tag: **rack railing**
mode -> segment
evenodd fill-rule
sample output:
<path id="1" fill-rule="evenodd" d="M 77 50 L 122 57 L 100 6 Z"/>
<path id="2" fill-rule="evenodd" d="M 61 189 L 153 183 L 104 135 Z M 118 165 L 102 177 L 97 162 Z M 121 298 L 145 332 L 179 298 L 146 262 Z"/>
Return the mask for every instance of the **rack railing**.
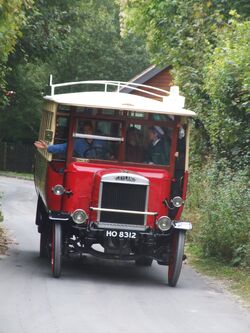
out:
<path id="1" fill-rule="evenodd" d="M 103 86 L 103 90 L 101 91 L 108 92 L 108 87 L 113 87 L 117 93 L 122 93 L 122 89 L 132 89 L 139 92 L 156 97 L 161 98 L 168 96 L 170 93 L 169 91 L 165 90 L 155 87 L 152 86 L 129 82 L 115 81 L 98 80 L 88 81 L 82 81 L 70 82 L 55 84 L 54 85 L 52 81 L 53 79 L 51 74 L 50 76 L 51 97 L 55 95 L 55 89 L 61 87 L 66 87 L 80 85 L 98 85 Z"/>

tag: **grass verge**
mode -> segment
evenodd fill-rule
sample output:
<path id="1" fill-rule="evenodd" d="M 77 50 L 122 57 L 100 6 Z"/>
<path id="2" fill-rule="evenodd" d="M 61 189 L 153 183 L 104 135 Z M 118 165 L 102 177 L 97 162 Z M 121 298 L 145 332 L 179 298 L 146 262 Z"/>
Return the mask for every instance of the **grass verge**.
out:
<path id="1" fill-rule="evenodd" d="M 222 261 L 217 258 L 208 257 L 204 257 L 198 247 L 189 242 L 186 251 L 187 255 L 189 264 L 194 267 L 198 271 L 208 276 L 213 277 L 220 280 L 226 288 L 230 291 L 235 295 L 240 297 L 244 302 L 247 307 L 250 307 L 250 268 L 242 268 L 230 266 L 229 264 Z"/>
<path id="2" fill-rule="evenodd" d="M 33 174 L 25 173 L 20 173 L 8 171 L 0 171 L 0 176 L 10 177 L 22 179 L 29 180 L 33 180 L 34 178 Z"/>
<path id="3" fill-rule="evenodd" d="M 0 225 L 0 255 L 3 254 L 5 254 L 7 250 L 8 246 L 8 242 L 6 234 L 4 230 L 1 225 L 1 224 Z M 0 223 L 3 221 L 3 216 L 1 210 L 0 211 Z"/>

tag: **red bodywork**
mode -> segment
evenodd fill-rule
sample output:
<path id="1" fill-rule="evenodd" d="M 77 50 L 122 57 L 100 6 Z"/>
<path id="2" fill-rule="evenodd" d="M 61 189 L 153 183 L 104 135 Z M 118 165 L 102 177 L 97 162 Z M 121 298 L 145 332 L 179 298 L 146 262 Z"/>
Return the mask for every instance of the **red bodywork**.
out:
<path id="1" fill-rule="evenodd" d="M 108 92 L 105 82 L 105 95 L 97 93 L 93 96 L 102 96 L 102 103 L 99 108 L 91 93 L 54 95 L 54 88 L 62 85 L 52 85 L 52 94 L 45 103 L 39 136 L 40 144 L 36 143 L 38 149 L 35 166 L 35 183 L 38 194 L 36 221 L 40 235 L 40 256 L 51 258 L 53 277 L 59 277 L 61 273 L 61 256 L 68 258 L 74 254 L 90 254 L 104 259 L 133 260 L 137 265 L 150 266 L 154 259 L 160 265 L 169 265 L 168 281 L 171 286 L 175 286 L 180 274 L 184 251 L 185 233 L 192 228 L 191 223 L 180 220 L 186 193 L 188 177 L 187 166 L 188 159 L 189 125 L 186 117 L 194 113 L 179 107 L 177 89 L 162 103 L 137 98 L 132 100 L 134 104 L 129 103 L 131 95 L 120 92 L 120 82 L 117 92 Z M 170 110 L 171 102 L 176 112 L 165 111 L 165 107 Z M 107 96 L 111 98 L 109 104 Z M 183 96 L 179 102 L 183 103 Z"/>
<path id="2" fill-rule="evenodd" d="M 49 165 L 47 172 L 46 200 L 48 209 L 52 211 L 59 211 L 67 213 L 71 213 L 77 209 L 81 209 L 85 210 L 89 217 L 89 221 L 96 221 L 96 213 L 90 210 L 90 206 L 97 207 L 98 205 L 98 200 L 101 177 L 106 173 L 127 172 L 140 174 L 148 179 L 150 183 L 148 203 L 148 211 L 158 213 L 158 217 L 164 215 L 168 215 L 168 209 L 163 200 L 169 199 L 171 187 L 171 178 L 169 172 L 165 169 L 140 167 L 130 166 L 128 167 L 121 164 L 110 165 L 98 163 L 77 162 L 73 162 L 64 170 L 64 174 L 56 173 Z M 58 184 L 62 184 L 67 192 L 71 192 L 73 194 L 65 194 L 62 196 L 57 196 L 52 192 L 52 188 Z M 153 227 L 156 218 L 152 216 L 148 216 L 147 221 L 147 225 Z"/>

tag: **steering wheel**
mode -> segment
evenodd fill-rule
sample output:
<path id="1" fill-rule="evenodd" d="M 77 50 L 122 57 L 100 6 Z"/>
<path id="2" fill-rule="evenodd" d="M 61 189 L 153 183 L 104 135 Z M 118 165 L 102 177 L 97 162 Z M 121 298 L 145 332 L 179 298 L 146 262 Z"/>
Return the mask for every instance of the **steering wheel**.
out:
<path id="1" fill-rule="evenodd" d="M 99 146 L 94 146 L 92 147 L 88 147 L 90 148 L 86 149 L 83 155 L 84 158 L 89 158 L 108 159 L 112 156 L 111 150 L 105 147 Z M 92 154 L 91 152 L 92 150 Z"/>

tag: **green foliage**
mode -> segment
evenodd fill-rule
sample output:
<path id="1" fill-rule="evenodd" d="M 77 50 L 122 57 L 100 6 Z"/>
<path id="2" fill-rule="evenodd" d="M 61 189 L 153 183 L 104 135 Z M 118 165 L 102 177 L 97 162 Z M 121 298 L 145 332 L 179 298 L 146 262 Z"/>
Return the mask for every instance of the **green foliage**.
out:
<path id="1" fill-rule="evenodd" d="M 128 36 L 122 39 L 120 32 L 119 7 L 114 2 L 105 0 L 100 3 L 100 1 L 89 1 L 79 4 L 78 13 L 76 20 L 65 42 L 65 47 L 63 52 L 57 52 L 53 61 L 53 67 L 56 72 L 56 79 L 60 81 L 65 80 L 71 81 L 77 79 L 106 79 L 127 80 L 147 66 L 148 60 L 143 46 L 139 39 L 132 36 Z"/>
<path id="2" fill-rule="evenodd" d="M 25 9 L 30 7 L 34 1 L 30 0 L 11 0 L 13 1 L 5 0 L 0 0 L 0 93 L 1 93 L 0 97 L 2 97 L 5 87 L 6 82 L 5 79 L 5 74 L 7 70 L 6 64 L 8 59 L 9 54 L 14 51 L 15 43 L 16 45 L 17 38 L 21 36 L 21 28 L 25 21 Z"/>
<path id="3" fill-rule="evenodd" d="M 220 161 L 220 164 L 211 163 L 201 170 L 195 170 L 191 175 L 189 184 L 191 189 L 187 203 L 186 210 L 186 217 L 195 220 L 193 242 L 200 245 L 204 255 L 218 257 L 234 265 L 250 266 L 250 218 L 249 220 L 250 212 L 249 204 L 250 194 L 248 183 L 249 177 L 246 172 L 234 172 L 228 168 L 228 165 Z"/>
<path id="4" fill-rule="evenodd" d="M 17 43 L 15 52 L 9 58 L 8 66 L 12 69 L 7 75 L 8 88 L 16 93 L 9 106 L 2 113 L 0 120 L 0 139 L 15 141 L 33 141 L 37 136 L 41 106 L 42 95 L 49 92 L 47 87 L 49 74 L 53 74 L 53 82 L 60 82 L 101 79 L 127 80 L 145 68 L 148 64 L 147 54 L 140 39 L 132 36 L 122 37 L 120 33 L 119 6 L 115 1 L 105 0 L 90 0 L 86 1 L 74 0 L 65 1 L 61 0 L 52 1 L 46 0 L 36 0 L 33 8 L 29 11 L 25 25 L 22 30 L 22 36 Z"/>
<path id="5" fill-rule="evenodd" d="M 212 54 L 205 68 L 204 87 L 206 92 L 209 96 L 211 104 L 209 112 L 205 121 L 210 137 L 211 143 L 213 144 L 217 159 L 224 157 L 231 161 L 231 164 L 243 166 L 248 164 L 250 155 L 249 149 L 250 137 L 250 131 L 248 122 L 250 110 L 250 68 L 249 64 L 250 46 L 250 21 L 242 22 L 237 22 L 237 20 L 232 20 L 229 25 L 219 34 L 217 45 Z"/>
<path id="6" fill-rule="evenodd" d="M 47 83 L 49 74 L 49 70 L 46 64 L 27 63 L 25 64 L 18 64 L 12 72 L 11 80 L 12 85 L 11 88 L 16 91 L 16 95 L 8 106 L 2 113 L 0 120 L 0 141 L 5 140 L 11 142 L 16 141 L 25 142 L 29 142 L 34 138 L 36 138 L 38 132 L 40 117 L 42 109 L 42 92 Z"/>
<path id="7" fill-rule="evenodd" d="M 250 72 L 249 62 L 250 46 L 250 24 L 249 20 L 250 8 L 249 2 L 242 0 L 236 1 L 212 0 L 208 1 L 186 0 L 129 0 L 124 2 L 124 23 L 128 32 L 134 31 L 142 35 L 145 39 L 152 58 L 157 63 L 171 64 L 174 68 L 173 72 L 175 83 L 179 85 L 186 96 L 187 106 L 196 111 L 198 115 L 192 135 L 191 152 L 191 161 L 194 171 L 190 178 L 190 192 L 185 213 L 187 218 L 194 222 L 194 231 L 190 236 L 193 243 L 202 248 L 203 255 L 208 256 L 218 257 L 234 265 L 250 266 L 250 256 L 249 191 L 248 187 L 249 175 L 241 170 L 247 170 L 249 163 L 249 126 Z M 213 162 L 209 162 L 212 156 Z"/>
<path id="8" fill-rule="evenodd" d="M 243 299 L 250 304 L 250 267 L 243 267 L 228 265 L 228 263 L 223 260 L 219 260 L 218 258 L 210 257 L 204 257 L 200 251 L 200 247 L 193 243 L 188 243 L 187 246 L 186 251 L 188 258 L 188 262 L 198 270 L 198 271 L 210 276 L 215 277 L 220 280 L 227 289 L 229 288 L 232 292 L 239 295 Z"/>
<path id="9" fill-rule="evenodd" d="M 228 15 L 224 1 L 216 1 L 178 0 L 174 1 L 170 0 L 150 0 L 146 1 L 142 0 L 136 1 L 131 0 L 126 2 L 124 22 L 129 27 L 127 28 L 142 34 L 145 38 L 153 60 L 155 63 L 171 64 L 174 69 L 174 77 L 176 82 L 180 85 L 188 99 L 188 103 L 193 106 L 193 102 L 196 96 L 202 97 L 201 90 L 201 86 L 203 78 L 201 71 L 208 54 L 211 50 L 216 41 L 218 27 L 226 23 L 226 19 Z M 201 111 L 202 105 L 195 105 L 196 110 Z"/>
<path id="10" fill-rule="evenodd" d="M 186 107 L 196 110 L 201 125 L 199 128 L 200 136 L 195 135 L 194 151 L 201 152 L 204 158 L 209 152 L 213 153 L 217 160 L 221 157 L 229 159 L 235 168 L 242 167 L 247 164 L 247 148 L 249 144 L 249 134 L 247 124 L 247 108 L 249 108 L 249 25 L 250 7 L 249 2 L 242 0 L 237 1 L 213 0 L 208 1 L 186 0 L 129 0 L 124 2 L 124 16 L 123 21 L 128 32 L 133 31 L 142 35 L 145 39 L 153 61 L 157 63 L 169 64 L 173 65 L 173 75 L 176 84 L 180 86 L 186 98 Z M 203 147 L 204 151 L 196 148 Z M 236 9 L 241 15 L 237 14 Z"/>

